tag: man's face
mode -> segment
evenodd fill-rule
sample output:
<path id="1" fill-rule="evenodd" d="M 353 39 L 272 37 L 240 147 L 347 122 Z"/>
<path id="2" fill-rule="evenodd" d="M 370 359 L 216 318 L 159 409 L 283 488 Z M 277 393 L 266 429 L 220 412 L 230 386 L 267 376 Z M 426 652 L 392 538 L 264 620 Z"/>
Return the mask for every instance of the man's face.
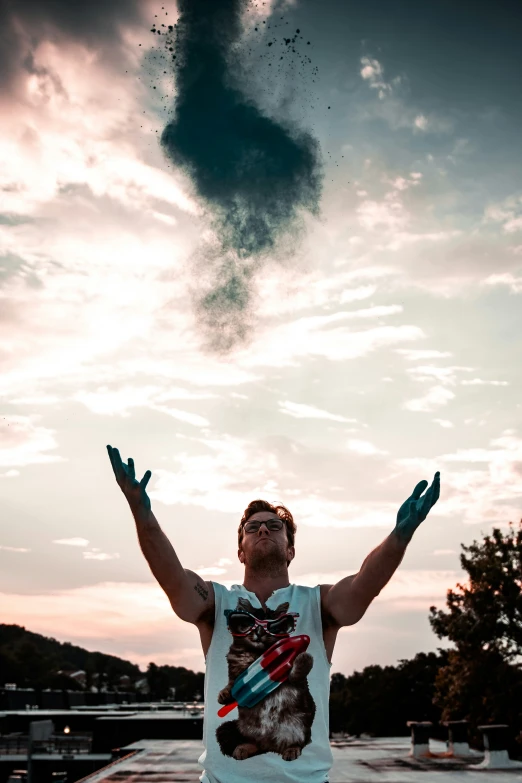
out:
<path id="1" fill-rule="evenodd" d="M 241 547 L 238 552 L 239 559 L 243 564 L 248 565 L 250 569 L 265 575 L 275 575 L 295 556 L 295 547 L 289 547 L 286 528 L 284 521 L 280 530 L 269 530 L 266 524 L 261 524 L 258 530 L 254 532 L 248 532 L 243 528 Z M 245 525 L 253 521 L 267 522 L 271 520 L 276 520 L 280 519 L 274 512 L 266 511 L 261 511 L 252 515 Z"/>

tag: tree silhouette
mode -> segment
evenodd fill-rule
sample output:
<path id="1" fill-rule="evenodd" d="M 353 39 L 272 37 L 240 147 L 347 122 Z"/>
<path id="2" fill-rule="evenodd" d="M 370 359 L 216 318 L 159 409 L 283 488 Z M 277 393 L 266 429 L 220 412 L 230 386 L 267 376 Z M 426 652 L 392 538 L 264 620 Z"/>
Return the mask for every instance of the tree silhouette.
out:
<path id="1" fill-rule="evenodd" d="M 493 650 L 497 651 L 504 661 L 511 661 L 522 655 L 522 520 L 517 532 L 511 522 L 508 532 L 504 534 L 497 527 L 480 543 L 474 542 L 469 546 L 462 545 L 462 549 L 469 555 L 461 554 L 460 559 L 462 567 L 469 575 L 469 585 L 457 584 L 457 590 L 447 590 L 447 612 L 430 607 L 430 624 L 439 638 L 447 637 L 462 653 Z"/>
<path id="2" fill-rule="evenodd" d="M 521 754 L 522 746 L 522 671 L 520 661 L 522 653 L 522 520 L 517 531 L 511 522 L 506 533 L 496 528 L 480 542 L 475 541 L 469 546 L 462 545 L 461 564 L 469 578 L 467 584 L 458 583 L 455 590 L 448 590 L 446 600 L 448 611 L 439 610 L 433 605 L 430 609 L 430 623 L 438 638 L 448 638 L 456 647 L 448 653 L 448 664 L 440 669 L 437 675 L 434 702 L 442 710 L 442 720 L 465 719 L 471 721 L 471 739 L 479 747 L 481 738 L 476 726 L 488 723 L 508 723 L 515 739 L 510 749 L 513 755 Z"/>
<path id="3" fill-rule="evenodd" d="M 409 734 L 407 720 L 429 720 L 435 722 L 440 719 L 440 711 L 433 702 L 436 673 L 447 661 L 447 652 L 439 649 L 439 653 L 418 653 L 412 660 L 401 660 L 397 666 L 387 666 L 371 665 L 347 677 L 337 672 L 332 675 L 330 693 L 330 728 L 332 732 L 345 731 L 352 734 L 368 733 L 377 736 L 399 736 Z"/>

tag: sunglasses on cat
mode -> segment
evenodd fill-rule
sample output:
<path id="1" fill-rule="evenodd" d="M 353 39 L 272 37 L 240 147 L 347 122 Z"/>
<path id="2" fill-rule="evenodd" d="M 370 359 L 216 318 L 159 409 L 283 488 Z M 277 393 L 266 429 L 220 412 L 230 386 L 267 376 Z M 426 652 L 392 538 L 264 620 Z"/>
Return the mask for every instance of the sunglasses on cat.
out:
<path id="1" fill-rule="evenodd" d="M 233 636 L 246 636 L 253 631 L 256 626 L 262 626 L 267 633 L 274 636 L 287 636 L 295 630 L 296 618 L 300 615 L 294 612 L 287 613 L 277 618 L 268 620 L 260 620 L 250 613 L 245 611 L 225 609 L 224 613 L 227 619 L 228 625 L 228 629 Z"/>
<path id="2" fill-rule="evenodd" d="M 254 520 L 248 521 L 244 524 L 243 528 L 246 533 L 257 532 L 262 524 L 265 524 L 269 531 L 278 531 L 282 529 L 284 523 L 282 519 L 274 519 L 274 518 L 266 521 L 262 520 Z"/>

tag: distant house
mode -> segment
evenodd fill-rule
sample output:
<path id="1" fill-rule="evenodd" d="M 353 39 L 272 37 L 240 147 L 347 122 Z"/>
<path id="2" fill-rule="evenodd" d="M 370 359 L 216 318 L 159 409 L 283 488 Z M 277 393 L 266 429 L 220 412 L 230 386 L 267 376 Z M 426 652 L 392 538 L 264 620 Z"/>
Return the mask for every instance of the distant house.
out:
<path id="1" fill-rule="evenodd" d="M 71 679 L 72 679 L 84 688 L 86 687 L 86 674 L 85 670 L 77 670 L 73 671 L 67 670 L 61 670 L 57 672 L 57 674 L 69 677 Z"/>
<path id="2" fill-rule="evenodd" d="M 147 678 L 141 678 L 135 681 L 135 688 L 138 692 L 147 694 L 150 693 L 150 689 L 148 683 Z"/>

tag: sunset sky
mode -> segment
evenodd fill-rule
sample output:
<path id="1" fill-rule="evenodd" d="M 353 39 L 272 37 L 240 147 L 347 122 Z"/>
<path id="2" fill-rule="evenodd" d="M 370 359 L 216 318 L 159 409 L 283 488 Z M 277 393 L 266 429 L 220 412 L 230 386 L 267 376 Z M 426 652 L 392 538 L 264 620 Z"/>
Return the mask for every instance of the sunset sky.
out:
<path id="1" fill-rule="evenodd" d="M 441 645 L 428 624 L 429 606 L 443 607 L 447 590 L 462 578 L 459 547 L 522 518 L 522 161 L 521 36 L 520 2 L 382 0 L 266 2 L 245 6 L 241 58 L 247 95 L 267 117 L 292 121 L 318 141 L 325 165 L 319 216 L 304 212 L 293 252 L 266 258 L 253 279 L 248 338 L 224 356 L 205 349 L 189 291 L 199 280 L 192 266 L 202 243 L 213 240 L 209 214 L 186 175 L 164 156 L 158 140 L 176 96 L 175 77 L 164 73 L 150 24 L 178 18 L 176 3 L 127 0 L 86 3 L 0 0 L 0 432 L 0 622 L 17 623 L 36 632 L 129 659 L 145 668 L 150 660 L 204 670 L 198 630 L 175 616 L 140 552 L 132 517 L 112 472 L 105 445 L 117 446 L 124 460 L 133 456 L 139 477 L 152 470 L 148 489 L 154 511 L 184 566 L 225 585 L 243 582 L 235 532 L 244 509 L 255 497 L 286 504 L 297 523 L 296 556 L 288 572 L 293 583 L 332 583 L 358 570 L 365 556 L 393 529 L 398 509 L 419 481 L 441 473 L 441 498 L 417 532 L 398 571 L 359 624 L 339 632 L 331 671 L 349 673 L 370 664 L 390 664 Z M 295 54 L 276 70 L 266 58 L 297 28 L 307 65 Z"/>

